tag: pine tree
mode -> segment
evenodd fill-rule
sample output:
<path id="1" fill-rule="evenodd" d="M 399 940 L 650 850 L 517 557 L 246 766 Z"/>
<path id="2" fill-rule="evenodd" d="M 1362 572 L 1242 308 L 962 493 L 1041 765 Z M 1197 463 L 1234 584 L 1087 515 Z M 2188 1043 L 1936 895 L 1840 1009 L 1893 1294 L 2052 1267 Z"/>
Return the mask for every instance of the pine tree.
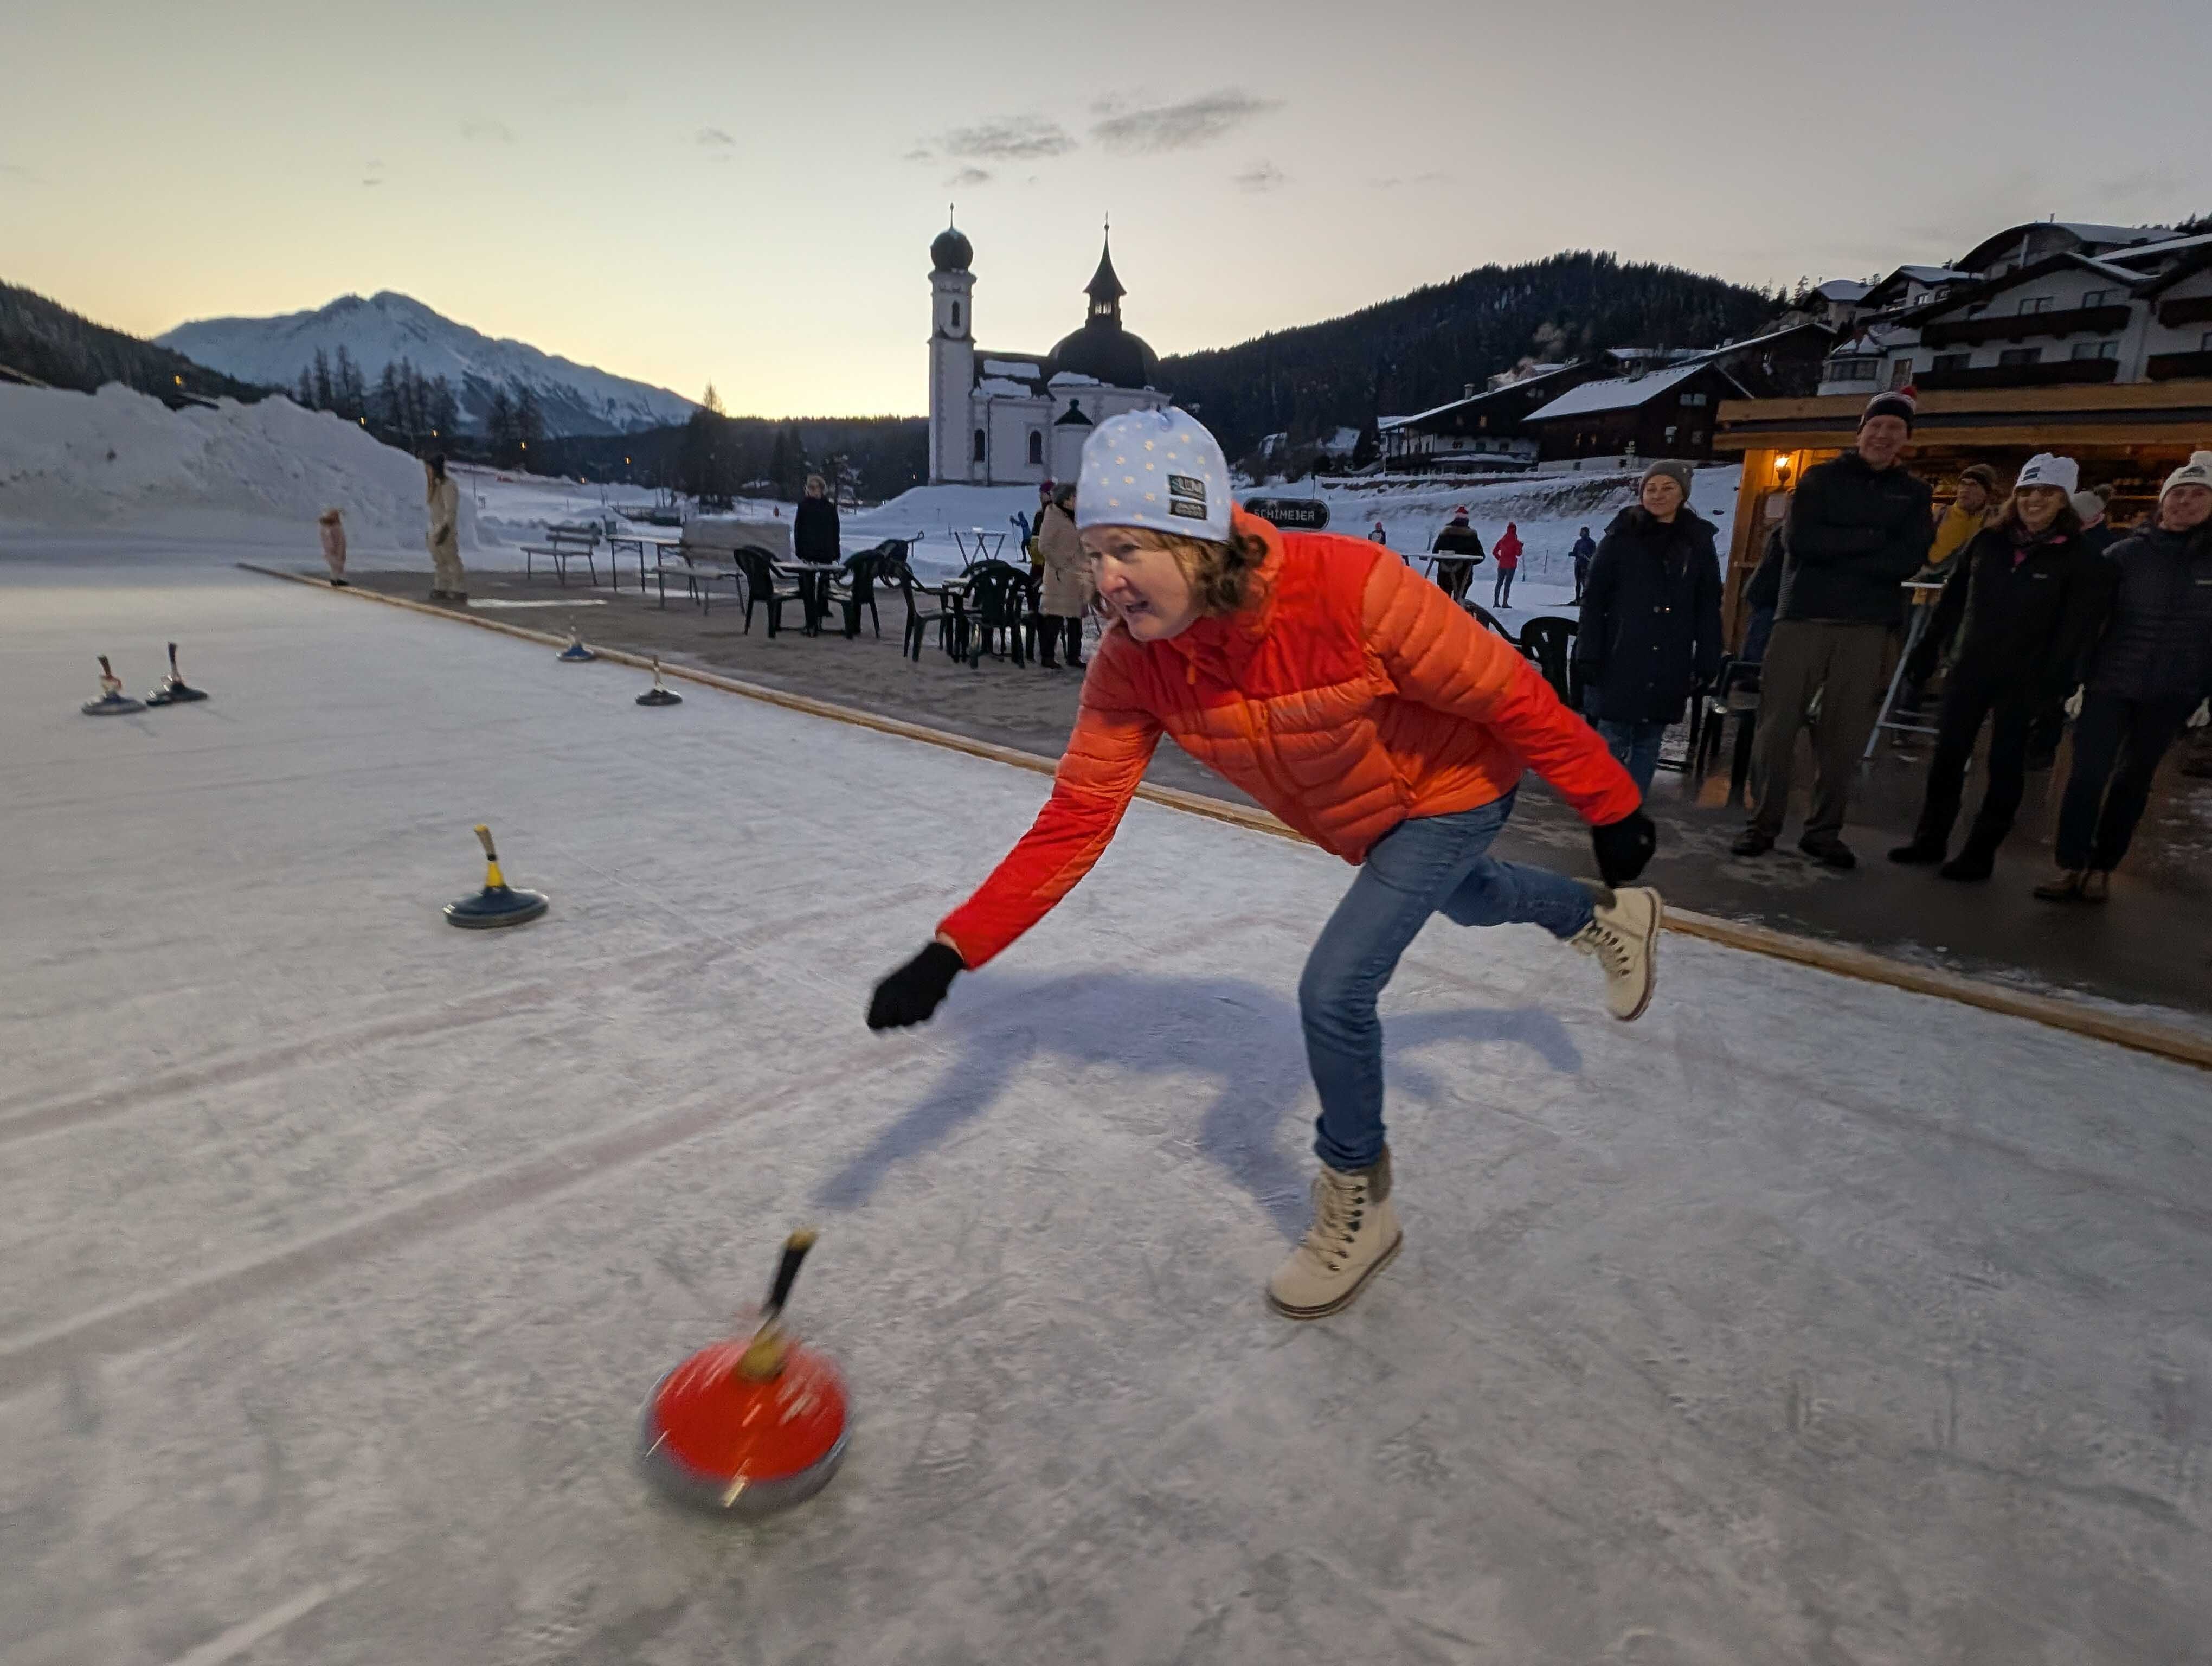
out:
<path id="1" fill-rule="evenodd" d="M 358 421 L 365 416 L 366 392 L 362 371 L 345 346 L 338 346 L 332 377 L 335 406 L 339 415 L 351 421 Z"/>
<path id="2" fill-rule="evenodd" d="M 776 431 L 770 456 L 767 477 L 774 483 L 779 496 L 788 496 L 785 484 L 791 472 L 790 450 L 787 429 L 780 427 Z"/>
<path id="3" fill-rule="evenodd" d="M 515 461 L 517 440 L 516 415 L 514 402 L 507 388 L 503 386 L 495 392 L 488 410 L 485 429 L 495 462 L 504 465 Z"/>
<path id="4" fill-rule="evenodd" d="M 316 408 L 315 392 L 311 369 L 304 365 L 301 372 L 295 397 L 297 404 L 303 409 L 313 410 Z"/>
<path id="5" fill-rule="evenodd" d="M 434 439 L 450 441 L 457 436 L 459 421 L 458 399 L 447 376 L 440 374 L 429 382 L 426 399 L 427 425 Z"/>
<path id="6" fill-rule="evenodd" d="M 324 350 L 319 346 L 315 351 L 313 363 L 313 403 L 316 409 L 327 410 L 333 409 L 333 395 L 331 367 Z"/>
<path id="7" fill-rule="evenodd" d="M 380 424 L 393 431 L 403 432 L 406 430 L 405 414 L 397 362 L 387 361 L 380 378 L 377 398 L 376 419 Z"/>
<path id="8" fill-rule="evenodd" d="M 519 388 L 514 408 L 515 426 L 518 450 L 522 455 L 522 460 L 527 463 L 530 448 L 535 444 L 542 455 L 544 430 L 543 410 L 534 390 L 526 384 Z"/>

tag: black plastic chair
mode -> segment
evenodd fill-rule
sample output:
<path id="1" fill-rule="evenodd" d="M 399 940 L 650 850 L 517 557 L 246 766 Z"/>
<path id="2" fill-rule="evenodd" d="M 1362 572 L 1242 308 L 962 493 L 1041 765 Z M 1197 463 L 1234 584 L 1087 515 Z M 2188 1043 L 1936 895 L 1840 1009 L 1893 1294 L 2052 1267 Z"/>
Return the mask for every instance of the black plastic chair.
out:
<path id="1" fill-rule="evenodd" d="M 756 605 L 765 607 L 768 617 L 768 635 L 772 639 L 780 633 L 781 607 L 787 602 L 804 603 L 803 587 L 798 581 L 781 581 L 776 577 L 769 553 L 757 547 L 746 546 L 733 551 L 735 563 L 744 577 L 745 633 L 750 633 Z"/>
<path id="2" fill-rule="evenodd" d="M 1572 646 L 1579 628 L 1576 622 L 1561 617 L 1547 616 L 1530 618 L 1522 627 L 1519 647 L 1535 665 L 1563 702 L 1574 705 L 1573 695 Z"/>
<path id="3" fill-rule="evenodd" d="M 1461 605 L 1479 623 L 1518 650 L 1520 644 L 1498 618 L 1477 603 L 1465 600 Z"/>
<path id="4" fill-rule="evenodd" d="M 976 564 L 966 574 L 969 582 L 967 602 L 969 635 L 966 656 L 973 668 L 979 668 L 984 654 L 1000 652 L 994 643 L 1003 634 L 1008 655 L 1017 667 L 1027 665 L 1023 633 L 1028 608 L 1028 573 L 1003 561 L 993 560 Z"/>
<path id="5" fill-rule="evenodd" d="M 880 580 L 902 593 L 907 606 L 902 654 L 918 662 L 931 623 L 937 626 L 940 650 L 951 651 L 952 614 L 941 604 L 933 609 L 926 604 L 935 598 L 933 593 L 922 587 L 911 569 L 902 545 L 899 555 L 885 559 L 880 572 Z"/>
<path id="6" fill-rule="evenodd" d="M 845 635 L 849 639 L 857 635 L 862 611 L 871 616 L 876 637 L 881 637 L 881 624 L 874 590 L 891 545 L 887 544 L 849 556 L 840 573 L 830 579 L 828 600 L 842 608 Z"/>

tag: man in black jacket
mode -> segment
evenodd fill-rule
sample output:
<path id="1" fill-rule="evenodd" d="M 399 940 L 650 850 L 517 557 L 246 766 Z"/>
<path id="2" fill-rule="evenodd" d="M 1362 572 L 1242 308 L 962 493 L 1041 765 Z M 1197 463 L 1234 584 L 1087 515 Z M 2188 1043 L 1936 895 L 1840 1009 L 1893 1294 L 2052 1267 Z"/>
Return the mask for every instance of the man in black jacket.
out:
<path id="1" fill-rule="evenodd" d="M 1916 407 L 1908 391 L 1877 394 L 1863 413 L 1855 450 L 1804 471 L 1790 511 L 1777 621 L 1765 655 L 1753 758 L 1754 806 L 1748 824 L 1731 848 L 1739 856 L 1756 856 L 1773 848 L 1788 808 L 1796 740 L 1817 695 L 1820 715 L 1812 727 L 1817 766 L 1813 798 L 1799 849 L 1827 866 L 1849 869 L 1856 860 L 1841 838 L 1850 783 L 1878 708 L 1888 636 L 1899 617 L 1899 587 L 1918 571 L 1933 540 L 1932 490 L 1899 465 L 1910 437 Z"/>
<path id="2" fill-rule="evenodd" d="M 2023 795 L 2032 717 L 2043 706 L 2063 702 L 2103 601 L 2105 564 L 2086 544 L 2072 493 L 2078 472 L 2072 459 L 2041 453 L 2026 465 L 2000 519 L 1978 533 L 1954 558 L 1935 614 L 1906 667 L 1907 678 L 1924 684 L 1944 644 L 1958 641 L 1942 702 L 1920 820 L 1914 839 L 1890 852 L 1890 860 L 1908 865 L 1940 865 L 1943 879 L 1986 881 Z M 1966 769 L 1985 719 L 1991 724 L 1982 802 L 1961 852 L 1947 862 L 1948 841 L 1960 810 Z"/>
<path id="3" fill-rule="evenodd" d="M 2212 451 L 2199 451 L 2166 478 L 2151 527 L 2112 546 L 2104 565 L 2112 595 L 2101 637 L 2091 652 L 2082 705 L 2075 726 L 2072 769 L 2062 804 L 2056 843 L 2058 873 L 2034 892 L 2044 900 L 2103 902 L 2109 893 L 2109 874 L 2124 855 L 2147 803 L 2158 765 L 2200 702 L 2212 696 Z"/>
<path id="4" fill-rule="evenodd" d="M 1455 602 L 1463 602 L 1471 581 L 1473 569 L 1485 559 L 1486 552 L 1478 532 L 1472 527 L 1466 508 L 1457 508 L 1449 523 L 1434 538 L 1431 554 L 1443 558 L 1434 562 L 1437 583 Z"/>

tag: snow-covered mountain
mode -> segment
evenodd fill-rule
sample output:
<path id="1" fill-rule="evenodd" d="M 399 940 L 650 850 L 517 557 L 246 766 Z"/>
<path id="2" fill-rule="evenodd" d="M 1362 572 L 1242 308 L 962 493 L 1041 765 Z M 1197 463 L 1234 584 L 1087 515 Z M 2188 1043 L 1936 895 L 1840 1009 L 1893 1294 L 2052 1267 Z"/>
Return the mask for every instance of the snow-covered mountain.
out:
<path id="1" fill-rule="evenodd" d="M 373 388 L 386 363 L 405 358 L 425 377 L 447 376 L 457 394 L 465 425 L 481 430 L 495 391 L 528 386 L 541 403 L 548 436 L 613 434 L 686 421 L 694 402 L 668 390 L 606 373 L 510 339 L 496 339 L 446 317 L 406 295 L 384 290 L 368 299 L 347 295 L 316 310 L 275 317 L 214 319 L 185 323 L 156 339 L 206 368 L 243 380 L 290 388 L 321 349 L 332 361 L 343 345 Z"/>

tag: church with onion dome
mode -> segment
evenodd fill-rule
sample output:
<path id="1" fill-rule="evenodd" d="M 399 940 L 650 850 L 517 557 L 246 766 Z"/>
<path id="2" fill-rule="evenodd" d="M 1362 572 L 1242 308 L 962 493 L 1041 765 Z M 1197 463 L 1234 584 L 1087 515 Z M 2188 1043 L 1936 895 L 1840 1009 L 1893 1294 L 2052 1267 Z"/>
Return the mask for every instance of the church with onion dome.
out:
<path id="1" fill-rule="evenodd" d="M 1158 357 L 1144 340 L 1123 327 L 1121 304 L 1124 293 L 1107 247 L 1085 292 L 1089 299 L 1085 322 L 1044 355 L 988 350 L 975 345 L 973 250 L 968 238 L 950 225 L 931 245 L 933 318 L 930 347 L 930 477 L 933 483 L 1015 484 L 1074 478 L 1085 441 L 1096 423 L 1128 410 L 1157 409 L 1170 403 L 1170 395 L 1158 388 Z"/>

